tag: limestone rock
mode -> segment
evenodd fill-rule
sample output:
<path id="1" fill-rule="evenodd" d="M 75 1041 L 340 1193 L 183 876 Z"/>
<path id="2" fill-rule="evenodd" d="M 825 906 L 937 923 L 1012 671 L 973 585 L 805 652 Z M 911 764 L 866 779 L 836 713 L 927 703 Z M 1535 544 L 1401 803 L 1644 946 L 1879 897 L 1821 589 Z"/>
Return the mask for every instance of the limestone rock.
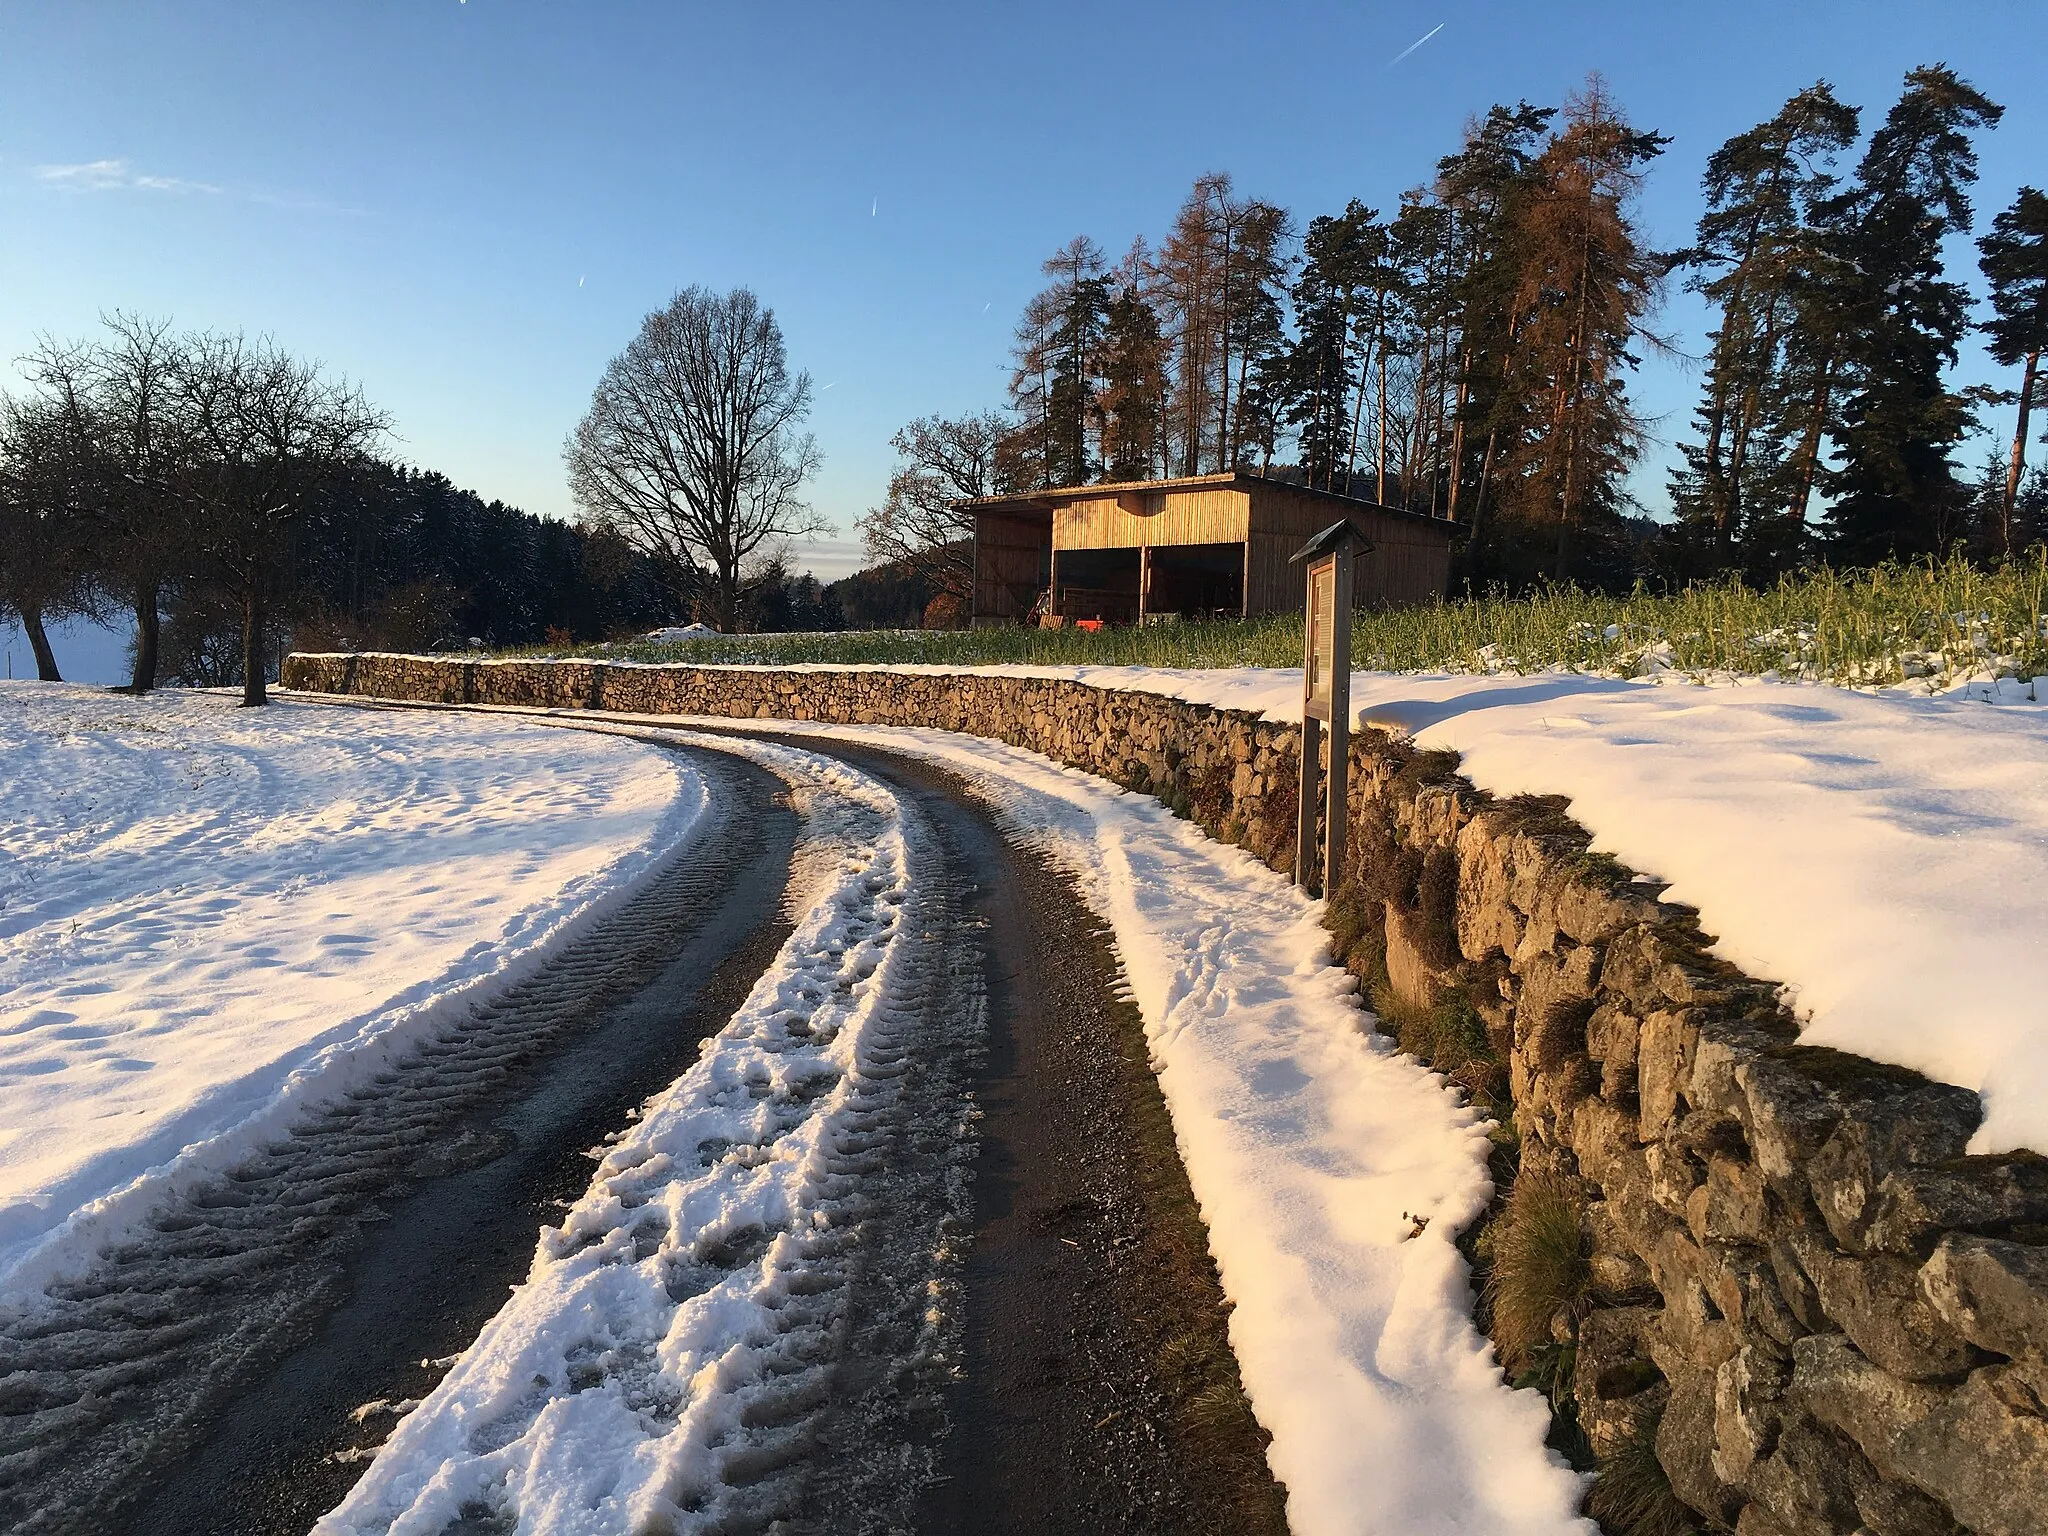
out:
<path id="1" fill-rule="evenodd" d="M 1778 1408 L 1791 1375 L 1790 1355 L 1750 1344 L 1717 1368 L 1714 1379 L 1715 1438 L 1712 1462 L 1716 1476 L 1729 1485 L 1742 1485 L 1759 1458 L 1769 1455 L 1778 1442 L 1781 1419 Z"/>
<path id="2" fill-rule="evenodd" d="M 1709 1371 L 1686 1371 L 1671 1381 L 1671 1397 L 1659 1422 L 1655 1448 L 1676 1496 L 1692 1509 L 1724 1525 L 1732 1525 L 1744 1501 L 1742 1493 L 1724 1483 L 1714 1470 L 1715 1430 L 1715 1378 Z"/>
<path id="3" fill-rule="evenodd" d="M 2048 1249 L 1962 1234 L 1945 1236 L 1918 1276 L 1922 1292 L 1932 1307 L 1962 1337 L 1984 1349 L 2010 1357 L 2048 1358 Z"/>
<path id="4" fill-rule="evenodd" d="M 1980 1359 L 1968 1342 L 1947 1323 L 1921 1293 L 1917 1268 L 1905 1259 L 1883 1254 L 1860 1258 L 1834 1253 L 1818 1232 L 1794 1232 L 1787 1237 L 1803 1271 L 1811 1277 L 1826 1315 L 1838 1324 L 1862 1353 L 1882 1368 L 1906 1379 L 1927 1380 L 1960 1376 Z"/>
<path id="5" fill-rule="evenodd" d="M 1930 1081 L 1898 1096 L 1860 1102 L 1855 1113 L 1844 1118 L 1807 1165 L 1808 1183 L 1835 1240 L 1853 1249 L 1860 1248 L 1883 1181 L 1897 1168 L 1939 1163 L 1961 1157 L 1982 1118 L 1981 1102 L 1975 1092 Z"/>
<path id="6" fill-rule="evenodd" d="M 1967 1157 L 1936 1168 L 1914 1168 L 1892 1173 L 1881 1186 L 1874 1213 L 1864 1233 L 1867 1246 L 1925 1259 L 1948 1230 L 1998 1236 L 2016 1226 L 2048 1223 L 2048 1160 L 2029 1153 L 1997 1157 Z"/>

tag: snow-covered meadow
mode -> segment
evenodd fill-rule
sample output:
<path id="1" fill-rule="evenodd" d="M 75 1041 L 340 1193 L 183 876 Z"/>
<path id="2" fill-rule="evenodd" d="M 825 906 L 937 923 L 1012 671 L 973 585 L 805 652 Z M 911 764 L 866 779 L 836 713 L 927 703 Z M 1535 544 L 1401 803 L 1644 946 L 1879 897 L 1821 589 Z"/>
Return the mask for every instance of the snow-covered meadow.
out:
<path id="1" fill-rule="evenodd" d="M 704 785 L 671 755 L 625 739 L 543 730 L 508 719 L 279 705 L 249 712 L 214 694 L 175 692 L 134 699 L 88 688 L 14 682 L 0 689 L 0 1282 L 19 1293 L 139 1208 L 163 1178 L 214 1166 L 318 1094 L 341 1090 L 409 1042 L 440 1009 L 505 983 L 607 898 L 634 884 L 703 807 Z"/>

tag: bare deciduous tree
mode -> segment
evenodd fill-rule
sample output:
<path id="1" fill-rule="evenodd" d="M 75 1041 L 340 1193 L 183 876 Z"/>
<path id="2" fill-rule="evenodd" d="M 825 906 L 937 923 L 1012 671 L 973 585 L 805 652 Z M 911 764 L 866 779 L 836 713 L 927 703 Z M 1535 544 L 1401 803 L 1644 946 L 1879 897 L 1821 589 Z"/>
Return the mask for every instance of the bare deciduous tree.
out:
<path id="1" fill-rule="evenodd" d="M 161 600 L 165 589 L 190 562 L 189 521 L 178 487 L 192 448 L 188 419 L 179 408 L 178 378 L 186 362 L 187 340 L 173 332 L 170 323 L 118 311 L 103 321 L 111 337 L 86 355 L 90 406 L 99 472 L 93 507 L 99 580 L 113 598 L 130 604 L 137 624 L 130 691 L 139 694 L 154 688 L 158 667 Z"/>
<path id="2" fill-rule="evenodd" d="M 606 367 L 586 416 L 564 446 L 571 490 L 590 523 L 611 529 L 654 560 L 682 597 L 702 596 L 717 627 L 731 631 L 740 617 L 742 596 L 759 561 L 787 539 L 824 531 L 800 493 L 821 462 L 813 438 L 800 430 L 812 400 L 810 375 L 789 373 L 783 336 L 771 311 L 743 287 L 721 296 L 692 286 L 646 318 L 636 339 Z"/>
<path id="3" fill-rule="evenodd" d="M 87 607 L 86 557 L 76 505 L 80 461 L 87 443 L 74 398 L 44 393 L 24 400 L 0 396 L 0 613 L 15 617 L 29 640 L 41 681 L 62 681 L 44 626 L 46 620 L 82 611 Z"/>
<path id="4" fill-rule="evenodd" d="M 209 335 L 192 340 L 179 373 L 178 393 L 198 450 L 182 479 L 204 552 L 240 595 L 243 620 L 244 706 L 267 703 L 266 611 L 292 538 L 322 486 L 366 456 L 386 429 L 386 420 L 347 382 L 328 379 L 317 365 L 293 358 L 267 341 L 251 342 L 238 335 Z"/>
<path id="5" fill-rule="evenodd" d="M 955 510 L 960 501 L 999 493 L 1004 487 L 998 472 L 998 451 L 1013 427 L 1000 412 L 989 411 L 951 419 L 934 416 L 911 421 L 890 439 L 898 457 L 884 505 L 870 510 L 856 525 L 870 559 L 878 564 L 896 564 L 919 572 L 942 591 L 966 602 L 972 592 L 974 519 Z"/>

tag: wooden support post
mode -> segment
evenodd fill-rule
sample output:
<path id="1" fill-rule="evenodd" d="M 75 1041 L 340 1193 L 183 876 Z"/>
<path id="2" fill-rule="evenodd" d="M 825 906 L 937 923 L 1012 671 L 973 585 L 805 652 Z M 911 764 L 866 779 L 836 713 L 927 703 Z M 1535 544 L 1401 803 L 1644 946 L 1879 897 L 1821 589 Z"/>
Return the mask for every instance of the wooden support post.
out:
<path id="1" fill-rule="evenodd" d="M 1302 724 L 1297 822 L 1298 832 L 1293 882 L 1303 889 L 1313 891 L 1316 877 L 1317 834 L 1321 764 L 1322 721 L 1305 712 Z"/>
<path id="2" fill-rule="evenodd" d="M 1326 897 L 1341 885 L 1348 845 L 1350 686 L 1350 619 L 1353 596 L 1354 549 L 1367 546 L 1346 523 L 1328 528 L 1293 558 L 1307 563 L 1297 848 L 1294 877 L 1301 888 Z M 1323 758 L 1328 747 L 1327 780 Z"/>
<path id="3" fill-rule="evenodd" d="M 1140 561 L 1138 587 L 1138 622 L 1141 628 L 1148 612 L 1149 591 L 1152 573 L 1150 546 L 1141 545 L 1139 549 Z"/>
<path id="4" fill-rule="evenodd" d="M 1327 897 L 1341 886 L 1348 841 L 1350 630 L 1353 585 L 1352 552 L 1348 544 L 1337 549 L 1333 577 L 1335 587 L 1330 638 L 1331 669 L 1329 687 L 1327 796 L 1324 820 L 1324 855 L 1321 894 Z"/>

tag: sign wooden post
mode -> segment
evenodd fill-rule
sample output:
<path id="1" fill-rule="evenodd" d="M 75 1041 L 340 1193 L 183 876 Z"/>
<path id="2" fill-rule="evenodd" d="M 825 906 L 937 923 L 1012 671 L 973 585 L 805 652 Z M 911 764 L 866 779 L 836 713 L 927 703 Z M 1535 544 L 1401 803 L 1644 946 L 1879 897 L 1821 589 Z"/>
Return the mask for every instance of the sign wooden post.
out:
<path id="1" fill-rule="evenodd" d="M 1371 547 L 1347 522 L 1323 531 L 1291 559 L 1307 562 L 1302 720 L 1295 883 L 1313 894 L 1327 895 L 1340 884 L 1348 838 L 1348 787 L 1350 707 L 1350 636 L 1355 552 L 1369 552 Z"/>

